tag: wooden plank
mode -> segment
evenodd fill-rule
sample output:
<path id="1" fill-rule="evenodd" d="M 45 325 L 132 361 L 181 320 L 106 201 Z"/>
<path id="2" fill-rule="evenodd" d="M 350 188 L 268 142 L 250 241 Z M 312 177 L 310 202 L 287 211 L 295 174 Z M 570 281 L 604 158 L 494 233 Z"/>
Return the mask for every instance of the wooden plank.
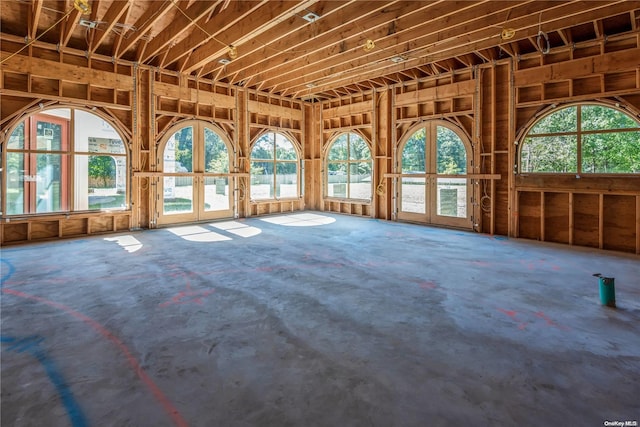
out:
<path id="1" fill-rule="evenodd" d="M 397 107 L 437 100 L 462 96 L 475 95 L 475 79 L 462 82 L 453 83 L 448 85 L 422 89 L 417 91 L 400 94 L 396 95 L 395 106 Z"/>
<path id="2" fill-rule="evenodd" d="M 249 101 L 248 103 L 249 113 L 253 113 L 270 116 L 293 120 L 302 121 L 303 117 L 303 113 L 302 110 L 275 105 L 257 101 Z"/>
<path id="3" fill-rule="evenodd" d="M 574 208 L 573 210 L 574 202 L 574 193 L 570 191 L 569 196 L 569 219 L 568 217 L 569 223 L 569 244 L 573 246 L 574 238 Z"/>
<path id="4" fill-rule="evenodd" d="M 101 87 L 123 91 L 132 91 L 134 88 L 132 76 L 97 70 L 84 67 L 20 55 L 16 55 L 2 64 L 4 71 L 8 71 L 31 74 L 31 76 L 44 77 L 48 79 L 54 79 L 62 81 L 86 84 L 97 87 Z M 1 52 L 2 59 L 9 56 L 6 52 Z"/>
<path id="5" fill-rule="evenodd" d="M 640 195 L 637 195 L 636 198 L 636 254 L 640 254 Z"/>
<path id="6" fill-rule="evenodd" d="M 372 113 L 373 108 L 370 100 L 329 108 L 323 110 L 323 119 L 327 119 L 365 113 Z"/>
<path id="7" fill-rule="evenodd" d="M 602 73 L 617 72 L 636 69 L 640 66 L 638 59 L 640 56 L 640 48 L 636 48 L 617 52 L 608 53 L 603 55 L 577 59 L 560 63 L 547 65 L 514 72 L 514 82 L 516 86 L 525 86 L 584 77 Z"/>
<path id="8" fill-rule="evenodd" d="M 545 208 L 545 192 L 543 191 L 541 192 L 540 193 L 540 240 L 542 241 L 546 241 L 545 236 L 545 219 L 546 215 Z"/>
<path id="9" fill-rule="evenodd" d="M 210 104 L 220 108 L 235 109 L 236 104 L 234 96 L 225 95 L 216 93 L 209 92 L 168 83 L 160 82 L 154 82 L 153 95 L 197 103 L 206 104 Z"/>
<path id="10" fill-rule="evenodd" d="M 604 245 L 604 196 L 601 192 L 599 195 L 598 210 L 598 246 L 601 250 Z"/>
<path id="11" fill-rule="evenodd" d="M 158 34 L 149 42 L 144 54 L 140 59 L 143 64 L 164 49 L 180 36 L 188 30 L 192 29 L 192 22 L 196 22 L 205 17 L 218 6 L 218 2 L 214 1 L 210 2 L 198 1 L 190 5 L 186 10 L 182 10 L 180 6 L 174 3 L 172 4 L 181 11 L 176 15 L 170 27 L 166 30 L 162 31 Z"/>
<path id="12" fill-rule="evenodd" d="M 391 173 L 383 173 L 384 178 L 414 177 L 425 177 L 436 176 L 440 178 L 461 178 L 476 179 L 497 180 L 501 180 L 502 176 L 499 174 L 470 174 L 450 175 L 430 173 L 420 174 L 413 174 Z M 539 189 L 535 189 L 535 191 L 539 191 Z"/>
<path id="13" fill-rule="evenodd" d="M 131 5 L 132 0 L 127 0 L 125 1 L 112 3 L 109 9 L 100 21 L 105 22 L 105 27 L 100 29 L 99 33 L 94 30 L 97 37 L 92 41 L 92 45 L 90 52 L 93 54 L 98 48 L 111 34 L 112 30 L 118 22 L 121 17 Z"/>
<path id="14" fill-rule="evenodd" d="M 26 92 L 3 89 L 0 91 L 0 95 L 28 98 L 32 98 L 37 97 L 42 99 L 65 102 L 78 104 L 81 101 L 87 101 L 86 99 L 65 97 L 55 95 L 39 94 L 41 93 L 34 94 Z M 90 103 L 95 106 L 118 110 L 130 110 L 133 108 L 129 105 L 119 104 L 115 104 L 107 102 L 97 101 L 91 100 Z"/>

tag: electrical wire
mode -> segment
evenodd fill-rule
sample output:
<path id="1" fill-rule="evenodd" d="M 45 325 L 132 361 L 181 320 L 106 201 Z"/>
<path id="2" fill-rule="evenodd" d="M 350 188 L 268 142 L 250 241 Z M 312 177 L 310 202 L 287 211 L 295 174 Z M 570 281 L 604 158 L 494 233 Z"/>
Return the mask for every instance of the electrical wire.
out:
<path id="1" fill-rule="evenodd" d="M 67 12 L 59 19 L 52 25 L 35 38 L 27 43 L 21 48 L 12 54 L 5 58 L 0 61 L 0 65 L 3 64 L 10 59 L 17 55 L 24 50 L 33 44 L 37 41 L 49 31 L 58 25 L 62 21 L 68 17 L 75 8 L 72 8 Z"/>
<path id="2" fill-rule="evenodd" d="M 189 16 L 176 4 L 176 0 L 170 0 L 170 3 L 184 16 L 195 26 L 207 35 L 209 38 L 214 40 L 224 46 L 228 46 L 228 44 L 221 41 L 208 32 L 193 19 Z"/>

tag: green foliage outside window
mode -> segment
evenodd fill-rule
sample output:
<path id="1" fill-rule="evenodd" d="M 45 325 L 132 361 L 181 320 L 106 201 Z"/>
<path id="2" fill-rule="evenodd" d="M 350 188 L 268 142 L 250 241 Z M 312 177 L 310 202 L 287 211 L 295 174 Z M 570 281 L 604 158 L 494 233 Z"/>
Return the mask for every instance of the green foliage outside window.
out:
<path id="1" fill-rule="evenodd" d="M 603 105 L 587 104 L 563 108 L 541 118 L 531 129 L 524 139 L 520 153 L 520 171 L 524 173 L 640 173 L 640 123 L 628 114 L 614 108 Z"/>

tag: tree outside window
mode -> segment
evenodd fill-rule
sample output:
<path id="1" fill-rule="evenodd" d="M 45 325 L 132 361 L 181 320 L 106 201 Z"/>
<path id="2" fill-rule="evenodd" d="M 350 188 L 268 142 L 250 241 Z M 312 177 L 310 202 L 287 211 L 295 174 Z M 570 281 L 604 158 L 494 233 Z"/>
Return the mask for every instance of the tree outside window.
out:
<path id="1" fill-rule="evenodd" d="M 520 173 L 567 173 L 590 174 L 623 174 L 640 173 L 640 122 L 621 110 L 600 104 L 583 104 L 565 107 L 548 114 L 534 124 L 525 137 L 520 152 Z"/>
<path id="2" fill-rule="evenodd" d="M 2 153 L 8 179 L 3 183 L 4 211 L 7 215 L 40 214 L 44 213 L 127 208 L 127 157 L 125 145 L 117 131 L 106 121 L 94 113 L 74 108 L 55 108 L 39 111 L 27 117 L 14 128 Z"/>
<path id="3" fill-rule="evenodd" d="M 327 152 L 326 175 L 326 197 L 363 200 L 370 201 L 372 196 L 372 163 L 370 147 L 362 137 L 355 133 L 345 133 L 336 137 L 329 147 Z"/>
<path id="4" fill-rule="evenodd" d="M 284 134 L 273 132 L 267 132 L 256 140 L 251 151 L 251 182 L 250 189 L 251 199 L 256 200 L 288 198 L 299 198 L 299 167 L 298 153 L 293 143 Z"/>

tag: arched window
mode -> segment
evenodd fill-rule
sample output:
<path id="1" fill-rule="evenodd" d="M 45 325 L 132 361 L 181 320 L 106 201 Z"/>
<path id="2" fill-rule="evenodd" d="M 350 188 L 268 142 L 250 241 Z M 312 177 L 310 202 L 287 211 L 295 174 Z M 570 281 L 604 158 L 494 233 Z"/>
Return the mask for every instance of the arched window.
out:
<path id="1" fill-rule="evenodd" d="M 328 148 L 326 159 L 326 197 L 363 200 L 371 200 L 372 194 L 372 163 L 370 147 L 362 137 L 355 133 L 344 133 L 335 138 Z"/>
<path id="2" fill-rule="evenodd" d="M 251 199 L 256 200 L 288 198 L 299 198 L 299 182 L 298 153 L 293 143 L 285 135 L 274 132 L 269 132 L 262 135 L 256 140 L 251 151 L 251 182 L 250 191 Z"/>
<path id="3" fill-rule="evenodd" d="M 640 172 L 640 122 L 625 112 L 602 104 L 581 104 L 561 108 L 546 115 L 533 124 L 524 138 L 520 152 L 520 173 L 529 173 L 623 174 Z"/>
<path id="4" fill-rule="evenodd" d="M 90 112 L 73 108 L 57 108 L 41 111 L 28 117 L 15 127 L 8 139 L 3 154 L 3 163 L 6 169 L 4 192 L 4 211 L 6 215 L 16 215 L 95 210 L 120 210 L 128 208 L 127 184 L 127 152 L 121 137 L 111 125 L 100 117 Z"/>

